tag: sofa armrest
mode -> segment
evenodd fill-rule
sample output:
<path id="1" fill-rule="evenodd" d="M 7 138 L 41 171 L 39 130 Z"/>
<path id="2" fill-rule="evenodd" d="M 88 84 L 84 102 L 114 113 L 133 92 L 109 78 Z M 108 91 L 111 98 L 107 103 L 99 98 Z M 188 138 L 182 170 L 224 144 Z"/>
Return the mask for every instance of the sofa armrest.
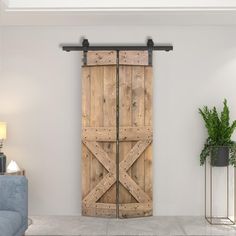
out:
<path id="1" fill-rule="evenodd" d="M 24 223 L 28 222 L 27 221 L 28 213 L 28 183 L 27 179 L 23 176 L 0 176 L 0 210 L 9 210 L 19 212 L 22 216 L 25 222 Z"/>

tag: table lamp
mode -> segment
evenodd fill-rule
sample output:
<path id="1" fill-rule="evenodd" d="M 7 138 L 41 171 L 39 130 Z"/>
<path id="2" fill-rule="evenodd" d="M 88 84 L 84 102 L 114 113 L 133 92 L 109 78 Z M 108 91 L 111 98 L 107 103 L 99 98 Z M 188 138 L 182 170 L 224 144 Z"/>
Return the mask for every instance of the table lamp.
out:
<path id="1" fill-rule="evenodd" d="M 6 157 L 4 153 L 2 152 L 1 151 L 1 150 L 3 146 L 3 142 L 6 138 L 6 132 L 7 126 L 5 122 L 0 122 L 0 173 L 5 173 L 6 171 Z"/>

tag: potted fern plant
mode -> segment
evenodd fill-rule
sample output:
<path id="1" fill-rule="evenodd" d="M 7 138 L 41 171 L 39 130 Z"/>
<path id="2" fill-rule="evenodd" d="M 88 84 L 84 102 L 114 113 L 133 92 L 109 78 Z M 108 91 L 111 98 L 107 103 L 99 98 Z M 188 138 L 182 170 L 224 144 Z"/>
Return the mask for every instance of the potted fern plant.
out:
<path id="1" fill-rule="evenodd" d="M 224 105 L 222 112 L 219 114 L 214 106 L 213 109 L 210 109 L 206 106 L 203 107 L 203 109 L 199 109 L 199 113 L 200 113 L 205 123 L 208 133 L 208 137 L 205 142 L 204 147 L 200 155 L 200 163 L 202 166 L 205 162 L 207 157 L 210 156 L 211 160 L 211 166 L 226 166 L 230 164 L 236 167 L 236 143 L 230 139 L 236 127 L 236 120 L 230 123 L 229 109 L 227 105 L 227 100 L 225 99 L 223 103 Z"/>

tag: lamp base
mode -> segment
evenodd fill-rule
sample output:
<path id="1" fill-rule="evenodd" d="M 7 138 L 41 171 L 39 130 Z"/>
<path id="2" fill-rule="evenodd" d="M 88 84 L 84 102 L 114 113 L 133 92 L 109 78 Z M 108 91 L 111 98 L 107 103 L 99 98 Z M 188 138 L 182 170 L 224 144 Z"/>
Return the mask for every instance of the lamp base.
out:
<path id="1" fill-rule="evenodd" d="M 0 152 L 0 173 L 5 173 L 6 171 L 6 155 L 4 153 Z"/>

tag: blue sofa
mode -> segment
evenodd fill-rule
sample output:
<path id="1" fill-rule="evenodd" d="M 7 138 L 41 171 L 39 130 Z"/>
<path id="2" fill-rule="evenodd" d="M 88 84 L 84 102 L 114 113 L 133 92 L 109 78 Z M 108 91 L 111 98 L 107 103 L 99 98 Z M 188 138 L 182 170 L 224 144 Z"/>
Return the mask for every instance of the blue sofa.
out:
<path id="1" fill-rule="evenodd" d="M 0 178 L 0 236 L 23 236 L 28 226 L 28 184 L 27 179 L 23 176 L 5 176 L 1 175 Z"/>

